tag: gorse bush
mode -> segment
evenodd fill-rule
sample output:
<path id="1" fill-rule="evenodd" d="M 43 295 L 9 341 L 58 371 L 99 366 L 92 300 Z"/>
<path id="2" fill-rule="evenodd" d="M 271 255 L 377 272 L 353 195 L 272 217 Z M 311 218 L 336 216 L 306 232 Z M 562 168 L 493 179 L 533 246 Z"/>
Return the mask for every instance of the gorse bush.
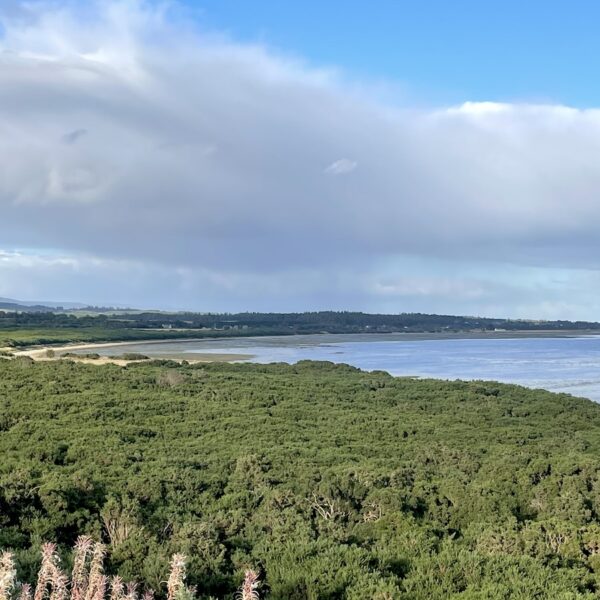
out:
<path id="1" fill-rule="evenodd" d="M 293 365 L 179 365 L 170 361 L 135 363 L 127 367 L 88 365 L 68 361 L 35 363 L 0 360 L 0 548 L 13 552 L 17 580 L 36 586 L 42 540 L 54 543 L 67 573 L 72 567 L 71 548 L 81 534 L 101 540 L 107 549 L 103 572 L 165 595 L 165 576 L 174 553 L 187 555 L 186 582 L 198 598 L 230 598 L 239 590 L 249 565 L 262 575 L 261 597 L 266 600 L 363 599 L 435 600 L 566 599 L 597 598 L 600 593 L 600 406 L 587 400 L 490 382 L 450 382 L 392 377 L 382 372 L 365 373 L 349 366 L 304 362 Z"/>
<path id="2" fill-rule="evenodd" d="M 149 358 L 148 356 L 140 353 L 135 353 L 132 352 L 128 353 L 124 353 L 120 355 L 117 355 L 112 358 L 130 361 L 137 361 L 148 360 Z"/>
<path id="3" fill-rule="evenodd" d="M 71 577 L 69 578 L 61 565 L 61 561 L 54 543 L 44 543 L 41 552 L 41 560 L 34 592 L 30 584 L 17 582 L 17 573 L 13 554 L 7 550 L 0 554 L 0 600 L 153 600 L 156 593 L 148 588 L 140 594 L 134 581 L 124 585 L 122 578 L 117 575 L 108 578 L 104 571 L 105 545 L 82 535 L 77 541 L 74 548 Z M 188 600 L 194 598 L 195 590 L 186 586 L 186 557 L 181 554 L 174 554 L 170 563 L 170 571 L 166 584 L 166 600 Z M 237 596 L 241 600 L 259 600 L 259 577 L 253 570 L 246 570 L 243 582 Z"/>

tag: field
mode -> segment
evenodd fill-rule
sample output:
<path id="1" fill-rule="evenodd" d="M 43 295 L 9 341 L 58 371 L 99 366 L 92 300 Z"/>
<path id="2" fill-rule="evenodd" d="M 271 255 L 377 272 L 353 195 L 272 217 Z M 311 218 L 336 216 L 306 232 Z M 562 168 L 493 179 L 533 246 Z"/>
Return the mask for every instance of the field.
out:
<path id="1" fill-rule="evenodd" d="M 15 348 L 38 345 L 54 345 L 72 343 L 82 343 L 134 341 L 191 338 L 200 337 L 201 333 L 194 331 L 187 332 L 181 331 L 142 329 L 111 329 L 100 327 L 60 327 L 54 328 L 20 327 L 13 329 L 0 329 L 0 347 L 11 347 Z"/>
<path id="2" fill-rule="evenodd" d="M 65 558 L 77 536 L 85 533 L 108 543 L 108 570 L 160 592 L 171 554 L 180 551 L 190 556 L 189 579 L 200 598 L 232 596 L 248 566 L 258 570 L 263 581 L 262 598 L 281 599 L 395 598 L 406 599 L 594 598 L 600 588 L 600 407 L 590 401 L 497 383 L 421 381 L 317 362 L 288 365 L 180 365 L 166 361 L 120 367 L 80 365 L 67 361 L 39 363 L 21 359 L 0 361 L 0 548 L 14 548 L 21 581 L 34 579 L 42 541 L 56 541 Z"/>

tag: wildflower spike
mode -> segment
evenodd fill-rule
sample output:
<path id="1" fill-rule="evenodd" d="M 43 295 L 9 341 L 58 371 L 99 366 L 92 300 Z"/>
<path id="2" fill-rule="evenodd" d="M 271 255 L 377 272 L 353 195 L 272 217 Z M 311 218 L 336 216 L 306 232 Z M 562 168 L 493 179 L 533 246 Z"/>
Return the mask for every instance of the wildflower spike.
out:
<path id="1" fill-rule="evenodd" d="M 86 594 L 88 585 L 87 560 L 93 546 L 93 540 L 87 536 L 80 536 L 77 540 L 74 549 L 74 557 L 71 581 L 71 600 L 83 600 Z"/>
<path id="2" fill-rule="evenodd" d="M 16 576 L 16 572 L 13 554 L 9 552 L 3 552 L 0 556 L 0 600 L 9 600 L 12 591 L 15 585 Z"/>
<path id="3" fill-rule="evenodd" d="M 259 595 L 257 590 L 259 583 L 258 576 L 255 571 L 251 570 L 246 570 L 243 584 L 239 594 L 241 600 L 259 600 Z"/>
<path id="4" fill-rule="evenodd" d="M 167 582 L 168 600 L 174 600 L 180 591 L 185 588 L 184 582 L 186 575 L 186 556 L 182 554 L 173 554 L 170 566 L 170 574 Z"/>

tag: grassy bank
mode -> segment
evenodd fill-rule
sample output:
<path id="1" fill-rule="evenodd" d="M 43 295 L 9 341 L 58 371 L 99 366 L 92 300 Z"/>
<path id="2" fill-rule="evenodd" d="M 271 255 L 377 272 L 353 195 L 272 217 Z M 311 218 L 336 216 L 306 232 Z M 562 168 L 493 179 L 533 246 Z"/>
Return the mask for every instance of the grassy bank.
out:
<path id="1" fill-rule="evenodd" d="M 190 331 L 183 331 L 119 328 L 121 329 L 71 327 L 57 328 L 33 328 L 22 327 L 14 329 L 0 329 L 0 347 L 8 347 L 19 348 L 31 346 L 41 346 L 60 345 L 70 343 L 93 343 L 131 341 L 145 341 L 177 339 L 186 339 L 203 337 L 203 333 L 196 330 Z"/>

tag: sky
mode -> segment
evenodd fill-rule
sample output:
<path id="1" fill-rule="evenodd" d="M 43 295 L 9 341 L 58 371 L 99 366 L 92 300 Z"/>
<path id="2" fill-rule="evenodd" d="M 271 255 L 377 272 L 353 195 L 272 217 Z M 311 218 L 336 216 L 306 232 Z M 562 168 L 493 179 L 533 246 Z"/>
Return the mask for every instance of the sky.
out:
<path id="1" fill-rule="evenodd" d="M 377 312 L 429 312 L 520 318 L 600 320 L 600 84 L 594 74 L 600 43 L 594 27 L 600 16 L 600 4 L 590 1 L 418 2 L 277 2 L 104 0 L 100 2 L 0 0 L 0 297 L 200 311 L 293 311 L 331 309 Z"/>

